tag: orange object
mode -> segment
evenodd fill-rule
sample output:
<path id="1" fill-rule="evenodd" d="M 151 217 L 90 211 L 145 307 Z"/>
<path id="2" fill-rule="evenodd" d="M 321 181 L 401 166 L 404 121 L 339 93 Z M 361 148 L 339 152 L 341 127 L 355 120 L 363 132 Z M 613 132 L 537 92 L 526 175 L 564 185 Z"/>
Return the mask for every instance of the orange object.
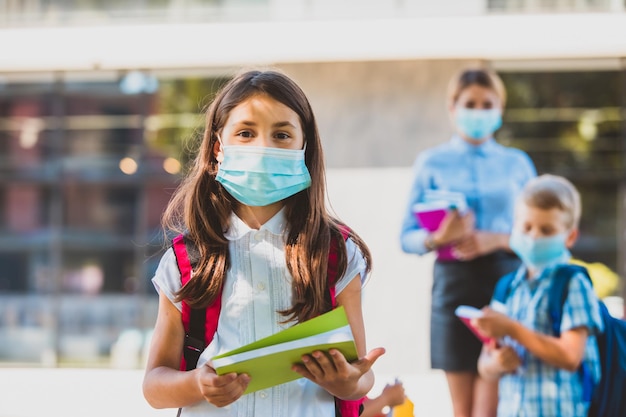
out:
<path id="1" fill-rule="evenodd" d="M 412 401 L 406 396 L 403 404 L 393 407 L 391 414 L 391 417 L 414 417 L 414 405 Z"/>

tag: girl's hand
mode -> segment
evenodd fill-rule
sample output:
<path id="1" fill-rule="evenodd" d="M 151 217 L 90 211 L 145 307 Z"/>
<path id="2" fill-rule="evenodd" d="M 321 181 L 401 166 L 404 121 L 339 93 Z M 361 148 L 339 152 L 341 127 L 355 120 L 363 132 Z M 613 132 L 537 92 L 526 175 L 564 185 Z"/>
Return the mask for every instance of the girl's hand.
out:
<path id="1" fill-rule="evenodd" d="M 457 242 L 465 238 L 471 234 L 474 229 L 475 219 L 473 212 L 469 211 L 462 215 L 458 210 L 454 209 L 448 211 L 437 230 L 431 235 L 436 246 L 441 246 Z"/>
<path id="2" fill-rule="evenodd" d="M 352 399 L 353 393 L 357 391 L 360 377 L 367 373 L 378 358 L 385 353 L 385 348 L 376 348 L 371 351 L 365 356 L 351 363 L 348 362 L 340 351 L 336 349 L 331 349 L 327 352 L 319 351 L 315 351 L 308 355 L 302 357 L 302 364 L 294 364 L 292 368 L 295 372 L 319 385 L 334 396 L 344 399 Z"/>
<path id="3" fill-rule="evenodd" d="M 242 396 L 250 381 L 250 377 L 246 374 L 241 374 L 231 373 L 219 376 L 216 374 L 215 370 L 208 365 L 205 365 L 197 370 L 197 375 L 196 379 L 200 392 L 206 401 L 218 407 L 223 407 L 232 403 Z"/>
<path id="4" fill-rule="evenodd" d="M 505 336 L 510 336 L 513 331 L 513 329 L 517 322 L 511 319 L 507 316 L 501 313 L 499 313 L 489 307 L 484 307 L 481 311 L 483 312 L 482 316 L 471 320 L 472 324 L 482 333 L 488 337 L 499 339 Z"/>
<path id="5" fill-rule="evenodd" d="M 508 240 L 508 235 L 475 230 L 473 233 L 468 234 L 465 238 L 459 241 L 454 245 L 453 250 L 454 255 L 459 259 L 464 260 L 470 260 L 482 255 L 485 255 L 506 247 Z"/>

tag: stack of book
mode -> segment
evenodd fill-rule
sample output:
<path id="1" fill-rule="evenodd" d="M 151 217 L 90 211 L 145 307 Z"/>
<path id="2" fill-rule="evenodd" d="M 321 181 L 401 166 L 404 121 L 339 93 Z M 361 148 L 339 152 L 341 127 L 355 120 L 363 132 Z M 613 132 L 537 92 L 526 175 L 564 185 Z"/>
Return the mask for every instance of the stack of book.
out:
<path id="1" fill-rule="evenodd" d="M 358 358 L 353 336 L 343 306 L 307 321 L 295 325 L 273 335 L 212 358 L 212 365 L 218 375 L 234 372 L 238 374 L 244 373 L 249 375 L 251 379 L 245 393 L 249 393 L 301 378 L 300 374 L 296 373 L 291 369 L 294 364 L 302 362 L 302 356 L 318 350 L 327 351 L 332 348 L 340 350 L 349 362 Z"/>

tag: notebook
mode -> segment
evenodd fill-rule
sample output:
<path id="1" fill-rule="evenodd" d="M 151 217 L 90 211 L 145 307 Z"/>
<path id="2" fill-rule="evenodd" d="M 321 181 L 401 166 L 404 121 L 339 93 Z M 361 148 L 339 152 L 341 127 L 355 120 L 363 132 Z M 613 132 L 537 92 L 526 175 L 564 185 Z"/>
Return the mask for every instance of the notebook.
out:
<path id="1" fill-rule="evenodd" d="M 424 201 L 413 205 L 413 212 L 418 223 L 422 227 L 430 232 L 436 231 L 449 210 L 456 209 L 462 214 L 467 211 L 467 202 L 465 197 L 462 193 L 442 190 L 427 190 L 424 194 Z M 441 260 L 453 260 L 457 258 L 453 255 L 452 246 L 443 246 L 437 250 L 437 257 Z"/>
<path id="2" fill-rule="evenodd" d="M 301 378 L 300 374 L 291 370 L 292 365 L 301 361 L 301 357 L 316 350 L 326 351 L 332 348 L 340 350 L 349 362 L 358 358 L 353 336 L 343 306 L 302 323 L 297 324 L 276 334 L 212 358 L 212 365 L 219 376 L 232 372 L 248 374 L 251 378 L 245 394 Z"/>

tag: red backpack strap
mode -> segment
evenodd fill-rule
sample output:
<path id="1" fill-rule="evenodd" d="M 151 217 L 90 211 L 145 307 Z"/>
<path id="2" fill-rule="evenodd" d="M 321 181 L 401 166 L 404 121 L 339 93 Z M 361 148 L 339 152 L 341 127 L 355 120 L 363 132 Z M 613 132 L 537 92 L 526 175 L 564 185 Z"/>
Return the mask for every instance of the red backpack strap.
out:
<path id="1" fill-rule="evenodd" d="M 337 307 L 335 285 L 337 281 L 338 242 L 337 239 L 331 238 L 329 250 L 328 267 L 327 273 L 328 281 L 328 286 L 332 307 L 333 309 Z M 337 417 L 358 417 L 362 411 L 363 403 L 365 398 L 357 400 L 343 400 L 335 397 L 335 411 Z M 344 225 L 340 225 L 339 229 L 344 240 L 347 240 L 350 234 L 350 229 Z"/>
<path id="2" fill-rule="evenodd" d="M 335 285 L 338 279 L 337 275 L 338 249 L 338 244 L 337 240 L 331 237 L 329 249 L 328 265 L 327 270 L 328 287 L 332 306 L 333 310 L 337 306 L 336 299 L 336 294 Z M 341 233 L 344 240 L 347 240 L 350 234 L 350 229 L 344 225 L 340 225 L 339 229 Z"/>
<path id="3" fill-rule="evenodd" d="M 195 369 L 199 357 L 203 350 L 212 340 L 216 332 L 221 306 L 221 292 L 211 305 L 206 308 L 198 309 L 192 309 L 183 299 L 182 304 L 182 320 L 185 331 L 185 339 L 181 361 L 181 370 L 188 370 Z M 181 276 L 181 285 L 183 286 L 187 284 L 191 278 L 192 272 L 192 265 L 190 261 L 184 236 L 181 234 L 174 238 L 172 246 L 175 254 L 177 263 Z"/>

